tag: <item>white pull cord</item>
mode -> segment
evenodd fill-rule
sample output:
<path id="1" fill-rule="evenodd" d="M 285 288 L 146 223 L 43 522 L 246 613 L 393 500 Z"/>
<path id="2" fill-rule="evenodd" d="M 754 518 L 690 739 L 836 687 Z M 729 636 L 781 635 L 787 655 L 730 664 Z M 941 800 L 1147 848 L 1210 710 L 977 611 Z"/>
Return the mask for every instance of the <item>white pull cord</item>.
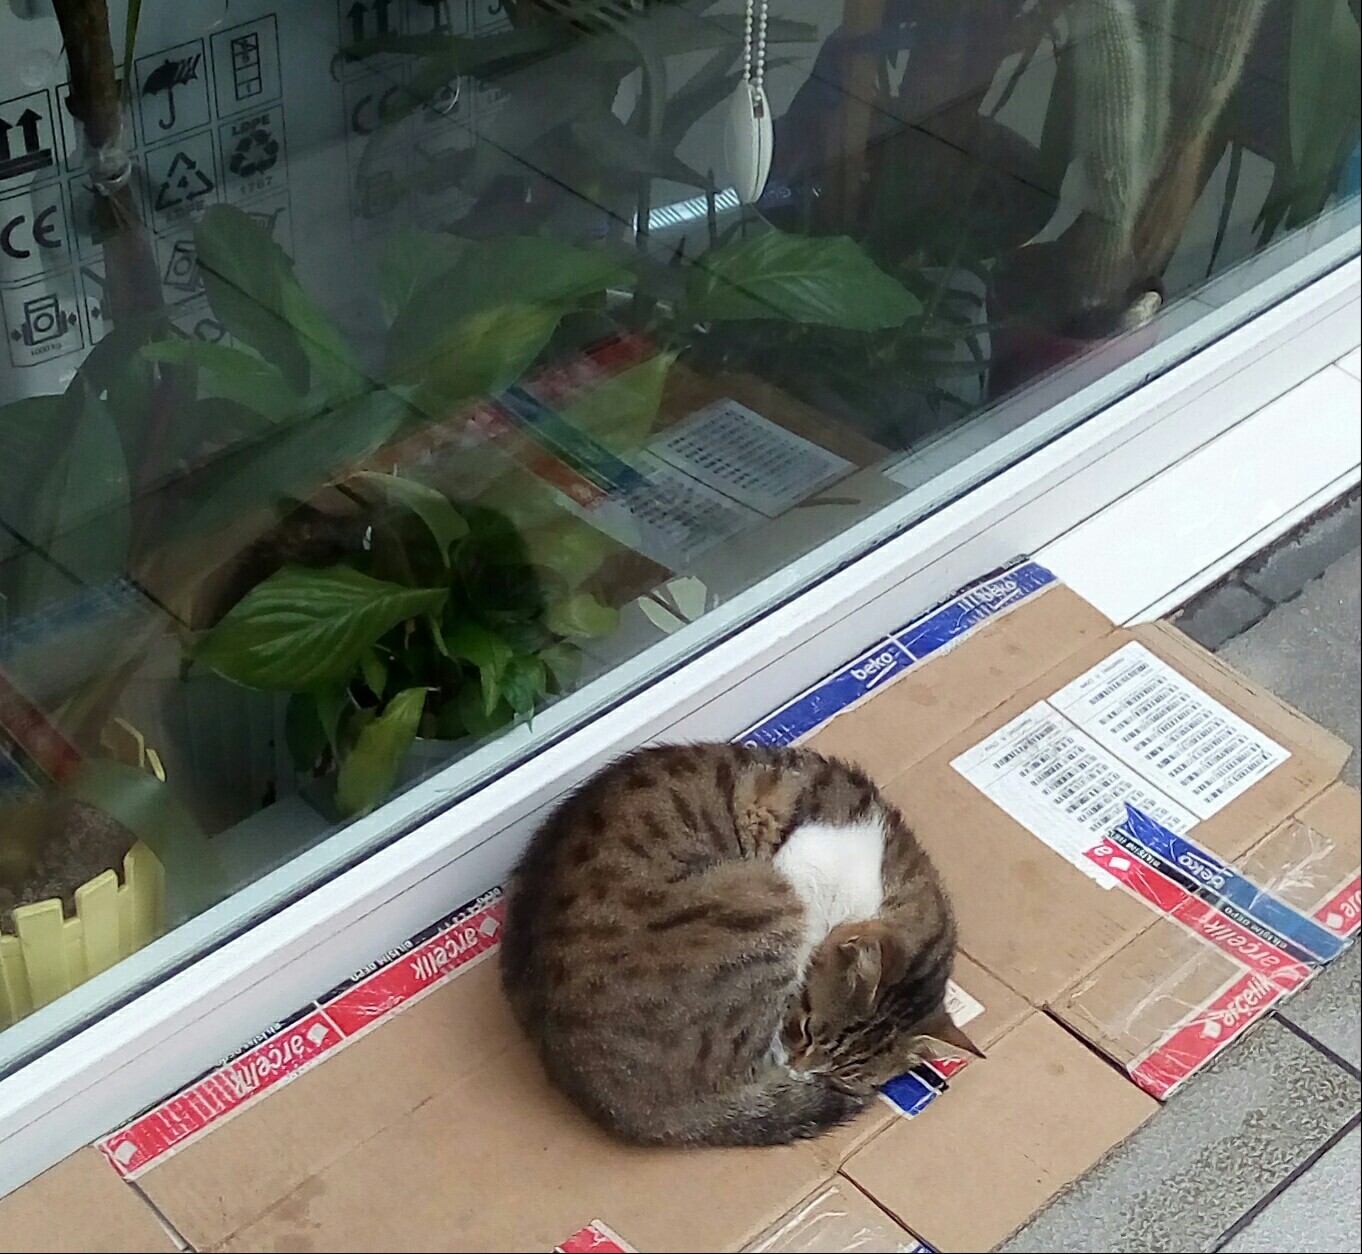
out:
<path id="1" fill-rule="evenodd" d="M 730 179 L 741 203 L 756 203 L 764 192 L 769 173 L 773 140 L 773 126 L 764 86 L 768 24 L 769 0 L 746 0 L 744 22 L 742 56 L 742 78 L 730 102 L 725 139 L 725 147 Z"/>

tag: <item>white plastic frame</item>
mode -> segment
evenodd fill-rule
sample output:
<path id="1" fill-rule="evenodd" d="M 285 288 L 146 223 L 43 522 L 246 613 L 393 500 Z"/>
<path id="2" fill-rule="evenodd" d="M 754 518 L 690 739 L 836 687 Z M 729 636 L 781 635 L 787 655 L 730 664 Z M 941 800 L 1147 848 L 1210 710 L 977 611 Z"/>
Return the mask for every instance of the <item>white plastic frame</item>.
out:
<path id="1" fill-rule="evenodd" d="M 1114 382 L 1106 379 L 1054 407 L 1045 425 L 1063 434 L 769 611 L 403 836 L 159 982 L 0 1081 L 0 1196 L 210 1066 L 227 1050 L 420 927 L 503 877 L 538 819 L 557 797 L 617 753 L 649 740 L 728 737 L 856 651 L 979 574 L 1046 545 L 1213 442 L 1278 396 L 1357 346 L 1362 278 L 1356 228 L 1333 244 L 1341 264 L 1068 431 L 1063 430 Z M 956 469 L 957 483 L 967 483 L 1036 438 L 1030 426 L 998 439 Z M 1265 300 L 1260 288 L 1209 313 L 1191 334 L 1232 326 Z M 451 791 L 464 764 L 424 785 L 428 798 Z M 817 553 L 785 574 L 787 586 L 800 581 L 826 557 Z M 645 678 L 655 658 L 621 666 L 625 681 Z M 911 495 L 887 511 L 906 516 L 931 504 Z M 359 825 L 332 839 L 342 847 L 374 836 Z M 285 868 L 279 883 L 262 882 L 254 895 L 265 901 L 297 868 Z M 1277 280 L 1285 292 L 1302 281 L 1289 267 Z M 735 618 L 751 609 L 740 596 L 726 608 Z M 832 543 L 855 552 L 856 531 Z M 221 916 L 202 924 L 205 939 L 222 926 Z M 313 851 L 318 866 L 335 853 Z M 952 487 L 930 484 L 938 498 Z M 1307 274 L 1318 257 L 1299 263 Z M 750 596 L 770 597 L 769 585 Z"/>

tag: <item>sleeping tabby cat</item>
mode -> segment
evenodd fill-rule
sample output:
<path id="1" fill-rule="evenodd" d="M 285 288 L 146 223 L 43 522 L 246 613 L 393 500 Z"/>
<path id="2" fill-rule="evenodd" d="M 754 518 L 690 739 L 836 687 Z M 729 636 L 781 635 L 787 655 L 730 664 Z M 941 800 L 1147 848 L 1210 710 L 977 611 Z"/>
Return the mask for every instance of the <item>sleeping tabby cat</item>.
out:
<path id="1" fill-rule="evenodd" d="M 943 1010 L 955 943 L 953 914 L 936 873 L 900 815 L 859 770 L 804 749 L 772 750 L 717 744 L 645 749 L 605 769 L 562 804 L 535 835 L 511 882 L 501 953 L 503 981 L 516 1016 L 538 1047 L 550 1078 L 614 1133 L 635 1142 L 721 1145 L 774 1144 L 816 1135 L 859 1112 L 879 1085 L 948 1044 L 973 1050 Z"/>

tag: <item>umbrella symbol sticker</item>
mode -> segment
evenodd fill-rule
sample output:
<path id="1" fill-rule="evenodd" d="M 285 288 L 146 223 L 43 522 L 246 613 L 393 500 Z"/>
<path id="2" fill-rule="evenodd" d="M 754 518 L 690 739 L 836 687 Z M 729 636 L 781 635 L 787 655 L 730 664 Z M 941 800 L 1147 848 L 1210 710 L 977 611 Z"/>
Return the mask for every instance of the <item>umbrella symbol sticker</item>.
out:
<path id="1" fill-rule="evenodd" d="M 176 119 L 175 89 L 197 79 L 202 53 L 196 53 L 183 58 L 166 58 L 148 74 L 142 85 L 141 93 L 143 97 L 152 97 L 162 93 L 166 94 L 168 110 L 167 116 L 158 120 L 159 127 L 163 130 L 169 130 L 174 127 Z"/>

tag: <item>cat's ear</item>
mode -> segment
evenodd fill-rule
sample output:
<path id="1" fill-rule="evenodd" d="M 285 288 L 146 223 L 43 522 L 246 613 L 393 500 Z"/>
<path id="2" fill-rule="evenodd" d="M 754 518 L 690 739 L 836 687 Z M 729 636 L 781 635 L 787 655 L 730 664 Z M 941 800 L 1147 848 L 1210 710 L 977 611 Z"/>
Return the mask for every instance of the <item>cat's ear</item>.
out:
<path id="1" fill-rule="evenodd" d="M 980 1058 L 986 1057 L 983 1052 L 954 1022 L 944 1008 L 920 1024 L 917 1031 L 928 1049 L 928 1057 L 958 1057 L 961 1052 Z"/>
<path id="2" fill-rule="evenodd" d="M 840 942 L 839 953 L 845 963 L 846 975 L 853 1004 L 864 1013 L 874 1006 L 882 989 L 891 985 L 901 978 L 907 967 L 907 955 L 897 937 L 887 928 L 870 924 L 855 936 Z"/>

